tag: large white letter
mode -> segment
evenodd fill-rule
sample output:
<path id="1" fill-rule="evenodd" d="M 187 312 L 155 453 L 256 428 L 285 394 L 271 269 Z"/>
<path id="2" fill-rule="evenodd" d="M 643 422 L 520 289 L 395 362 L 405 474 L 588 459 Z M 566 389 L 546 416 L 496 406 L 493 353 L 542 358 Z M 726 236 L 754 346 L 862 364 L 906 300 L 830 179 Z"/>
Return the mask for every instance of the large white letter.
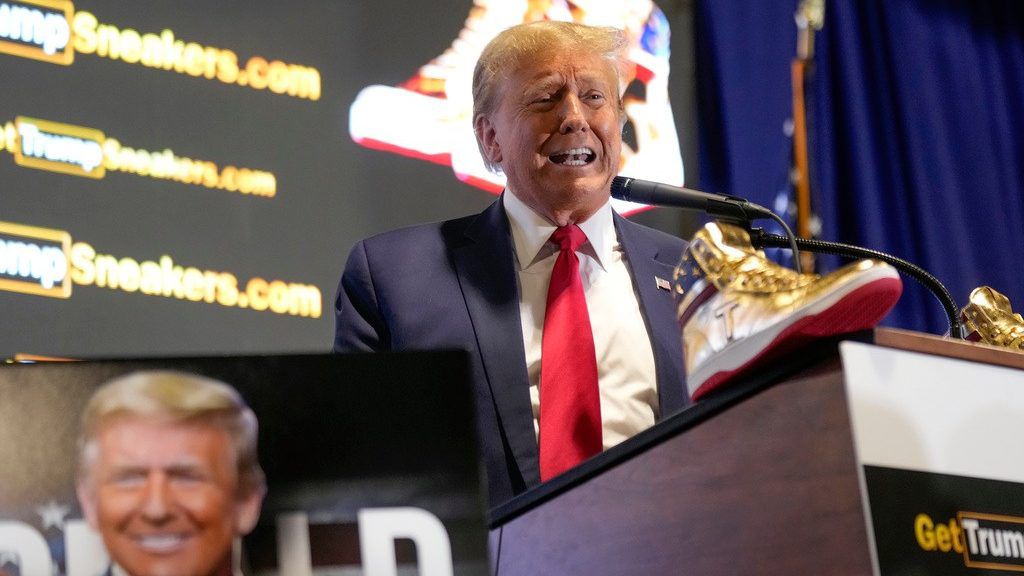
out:
<path id="1" fill-rule="evenodd" d="M 978 545 L 976 533 L 978 529 L 979 525 L 978 521 L 974 519 L 966 518 L 961 520 L 961 526 L 967 535 L 967 541 L 969 548 L 971 554 L 978 554 Z"/>
<path id="2" fill-rule="evenodd" d="M 91 576 L 104 573 L 109 565 L 110 561 L 99 533 L 91 529 L 86 521 L 81 519 L 66 520 L 64 526 L 67 576 Z"/>
<path id="3" fill-rule="evenodd" d="M 278 549 L 278 573 L 290 576 L 312 576 L 312 566 L 308 527 L 308 515 L 304 512 L 291 513 L 279 515 L 276 520 Z"/>
<path id="4" fill-rule="evenodd" d="M 422 509 L 410 507 L 359 510 L 358 514 L 359 536 L 364 576 L 397 576 L 397 570 L 394 540 L 401 538 L 411 539 L 416 546 L 420 576 L 453 576 L 453 565 L 449 537 L 442 523 L 436 516 Z"/>
<path id="5" fill-rule="evenodd" d="M 20 573 L 25 576 L 52 576 L 52 561 L 46 541 L 37 531 L 27 524 L 15 521 L 0 521 L 0 541 L 4 549 L 15 552 L 19 559 Z"/>

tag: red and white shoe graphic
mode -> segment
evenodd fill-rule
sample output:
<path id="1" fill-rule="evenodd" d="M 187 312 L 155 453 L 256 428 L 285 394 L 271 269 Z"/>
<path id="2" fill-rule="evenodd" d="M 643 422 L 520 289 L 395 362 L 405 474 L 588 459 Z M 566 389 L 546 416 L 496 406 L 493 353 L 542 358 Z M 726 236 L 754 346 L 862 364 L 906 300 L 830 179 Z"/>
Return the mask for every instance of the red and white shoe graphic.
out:
<path id="1" fill-rule="evenodd" d="M 372 85 L 362 89 L 349 109 L 349 132 L 354 141 L 364 146 L 450 166 L 460 180 L 496 194 L 504 188 L 505 178 L 488 170 L 482 161 L 472 128 L 472 98 L 471 85 L 473 68 L 484 46 L 501 31 L 516 24 L 540 20 L 574 21 L 590 25 L 614 26 L 625 30 L 630 40 L 628 58 L 632 66 L 625 83 L 624 105 L 630 130 L 623 144 L 620 174 L 677 185 L 684 184 L 683 164 L 668 93 L 669 55 L 669 25 L 662 11 L 650 0 L 475 0 L 462 30 L 447 50 L 420 68 L 415 75 L 399 86 Z M 641 205 L 613 200 L 617 212 L 627 214 L 645 208 Z"/>

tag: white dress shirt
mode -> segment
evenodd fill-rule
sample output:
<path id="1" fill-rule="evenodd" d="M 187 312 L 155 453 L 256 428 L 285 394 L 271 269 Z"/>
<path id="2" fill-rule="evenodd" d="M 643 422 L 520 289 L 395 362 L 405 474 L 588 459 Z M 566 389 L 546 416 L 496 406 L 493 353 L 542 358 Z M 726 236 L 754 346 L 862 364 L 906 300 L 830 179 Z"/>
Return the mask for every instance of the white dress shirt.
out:
<path id="1" fill-rule="evenodd" d="M 604 448 L 609 448 L 653 425 L 659 412 L 654 355 L 626 257 L 616 234 L 610 200 L 585 222 L 577 223 L 588 239 L 578 251 L 581 278 L 593 333 L 598 372 Z M 559 248 L 548 240 L 556 228 L 506 189 L 503 200 L 513 239 L 516 257 L 520 299 L 520 314 L 535 428 L 535 433 L 539 434 L 541 354 L 548 285 Z"/>

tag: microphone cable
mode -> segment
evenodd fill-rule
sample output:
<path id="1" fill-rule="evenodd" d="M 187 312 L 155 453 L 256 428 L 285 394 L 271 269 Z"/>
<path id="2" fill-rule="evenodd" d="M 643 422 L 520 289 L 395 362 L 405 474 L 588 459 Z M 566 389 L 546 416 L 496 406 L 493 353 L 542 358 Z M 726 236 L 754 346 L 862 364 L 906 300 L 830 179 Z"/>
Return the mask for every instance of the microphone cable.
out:
<path id="1" fill-rule="evenodd" d="M 880 260 L 889 264 L 911 277 L 931 292 L 940 302 L 948 319 L 950 335 L 954 338 L 965 339 L 964 328 L 959 318 L 959 307 L 947 288 L 933 275 L 915 264 L 880 251 L 847 244 L 813 239 L 796 238 L 795 243 L 802 249 L 816 253 L 835 255 L 850 258 L 864 258 Z M 765 232 L 759 228 L 749 230 L 752 243 L 755 247 L 787 247 L 794 236 L 787 237 Z"/>

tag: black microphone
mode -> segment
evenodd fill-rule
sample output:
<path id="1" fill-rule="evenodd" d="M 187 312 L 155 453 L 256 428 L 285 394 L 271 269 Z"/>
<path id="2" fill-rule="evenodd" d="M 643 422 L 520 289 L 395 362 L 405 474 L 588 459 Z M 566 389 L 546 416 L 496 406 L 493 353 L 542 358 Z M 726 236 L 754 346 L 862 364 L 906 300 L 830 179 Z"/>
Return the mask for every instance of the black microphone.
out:
<path id="1" fill-rule="evenodd" d="M 641 180 L 623 176 L 616 176 L 611 182 L 611 197 L 621 200 L 654 205 L 677 207 L 702 211 L 714 217 L 747 223 L 758 218 L 775 218 L 775 214 L 766 208 L 738 197 L 707 193 L 650 181 Z"/>
<path id="2" fill-rule="evenodd" d="M 766 208 L 738 197 L 707 193 L 650 181 L 641 180 L 617 175 L 611 182 L 611 196 L 619 200 L 702 211 L 714 217 L 734 222 L 749 230 L 751 221 L 761 218 L 768 218 L 777 222 L 785 230 L 794 261 L 794 268 L 798 273 L 802 272 L 796 238 L 789 227 L 781 217 Z"/>

